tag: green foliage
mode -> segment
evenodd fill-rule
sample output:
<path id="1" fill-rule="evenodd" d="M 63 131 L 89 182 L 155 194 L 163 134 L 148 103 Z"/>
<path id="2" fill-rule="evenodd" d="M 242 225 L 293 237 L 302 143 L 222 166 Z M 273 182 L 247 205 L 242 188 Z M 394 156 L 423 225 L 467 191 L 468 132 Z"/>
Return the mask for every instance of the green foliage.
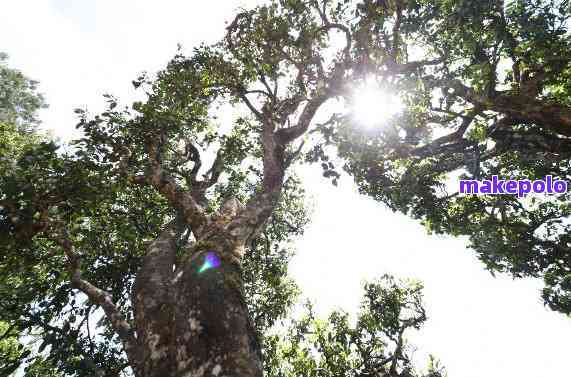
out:
<path id="1" fill-rule="evenodd" d="M 376 281 L 365 284 L 364 288 L 365 294 L 356 320 L 351 320 L 348 314 L 338 311 L 332 312 L 326 320 L 316 319 L 310 304 L 306 305 L 306 313 L 301 319 L 295 320 L 289 328 L 285 337 L 277 335 L 272 338 L 270 347 L 275 354 L 266 366 L 267 376 L 315 376 L 338 376 L 349 377 L 385 375 L 392 376 L 422 376 L 429 377 L 445 376 L 444 371 L 432 357 L 429 361 L 428 371 L 420 372 L 413 367 L 411 357 L 414 349 L 405 339 L 410 329 L 419 329 L 426 320 L 426 316 L 422 303 L 422 284 L 411 281 L 399 281 L 390 276 L 385 275 Z"/>
<path id="2" fill-rule="evenodd" d="M 540 179 L 548 175 L 569 181 L 571 177 L 569 170 L 571 146 L 568 142 L 569 116 L 571 41 L 569 30 L 569 2 L 553 0 L 521 1 L 442 1 L 430 2 L 404 2 L 401 11 L 400 43 L 403 51 L 415 51 L 415 58 L 404 56 L 396 64 L 385 58 L 380 60 L 386 72 L 370 72 L 390 84 L 390 88 L 401 97 L 405 110 L 373 130 L 364 130 L 350 116 L 337 118 L 329 138 L 337 145 L 339 154 L 345 161 L 345 169 L 355 178 L 361 192 L 423 222 L 430 232 L 469 236 L 470 245 L 491 272 L 507 272 L 516 277 L 542 277 L 545 282 L 543 297 L 548 307 L 567 314 L 571 314 L 571 251 L 569 247 L 569 194 L 521 198 L 509 195 L 487 196 L 458 196 L 458 179 L 490 179 L 493 174 L 505 179 Z"/>
<path id="3" fill-rule="evenodd" d="M 0 294 L 3 298 L 0 308 L 0 375 L 11 375 L 24 363 L 33 363 L 26 375 L 30 376 L 60 376 L 55 371 L 54 366 L 40 357 L 34 357 L 33 349 L 22 338 L 29 330 L 20 315 L 27 308 L 18 306 L 24 302 L 38 302 L 43 298 L 42 294 L 49 289 L 50 279 L 49 266 L 37 266 L 27 253 L 20 255 L 6 252 L 14 242 L 13 235 L 14 228 L 13 223 L 18 222 L 24 223 L 30 213 L 21 212 L 22 218 L 9 220 L 5 213 L 6 208 L 0 206 L 0 224 L 2 252 L 0 256 Z M 25 174 L 16 181 L 18 174 L 23 173 L 22 167 L 35 165 L 38 160 L 49 155 L 52 145 L 46 137 L 33 131 L 38 122 L 35 111 L 44 106 L 43 97 L 35 92 L 36 82 L 29 80 L 18 71 L 6 67 L 4 63 L 7 55 L 0 55 L 0 181 L 2 185 L 1 201 L 10 195 L 17 195 L 23 203 L 28 194 L 31 183 L 26 180 L 35 178 Z M 19 190 L 17 182 L 24 183 L 28 189 Z M 26 266 L 26 268 L 18 268 L 20 274 L 14 274 L 15 266 Z M 36 296 L 32 291 L 43 292 Z"/>
<path id="4" fill-rule="evenodd" d="M 298 180 L 292 177 L 286 183 L 284 193 L 277 209 L 272 216 L 260 237 L 256 238 L 248 249 L 242 266 L 244 281 L 244 290 L 254 324 L 259 336 L 263 337 L 265 332 L 273 327 L 278 320 L 285 318 L 291 308 L 298 298 L 299 290 L 296 284 L 288 275 L 288 265 L 293 253 L 291 242 L 294 238 L 302 235 L 304 226 L 309 222 L 308 215 L 305 208 L 304 193 Z"/>
<path id="5" fill-rule="evenodd" d="M 42 95 L 37 93 L 37 82 L 29 79 L 23 75 L 20 71 L 9 68 L 6 64 L 8 56 L 4 53 L 0 52 L 0 123 L 12 124 L 22 131 L 33 129 L 39 122 L 36 114 L 37 110 L 46 106 Z"/>
<path id="6" fill-rule="evenodd" d="M 25 350 L 23 345 L 20 344 L 17 338 L 19 334 L 9 324 L 4 322 L 0 322 L 0 374 L 4 375 L 8 375 L 18 368 L 21 360 L 25 358 L 30 352 L 29 350 Z"/>

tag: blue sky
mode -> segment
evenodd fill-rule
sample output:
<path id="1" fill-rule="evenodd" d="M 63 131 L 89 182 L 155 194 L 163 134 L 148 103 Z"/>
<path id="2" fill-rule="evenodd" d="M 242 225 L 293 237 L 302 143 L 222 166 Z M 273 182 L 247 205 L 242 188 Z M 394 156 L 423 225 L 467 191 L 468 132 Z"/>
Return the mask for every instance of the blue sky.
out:
<path id="1" fill-rule="evenodd" d="M 325 314 L 334 307 L 354 312 L 358 306 L 362 281 L 388 272 L 400 277 L 410 277 L 422 280 L 425 285 L 425 298 L 429 319 L 423 331 L 412 338 L 418 348 L 417 357 L 422 361 L 428 351 L 440 358 L 452 377 L 507 376 L 530 377 L 568 374 L 570 369 L 569 344 L 571 337 L 571 320 L 544 308 L 539 296 L 541 282 L 529 279 L 515 281 L 505 276 L 493 278 L 467 249 L 465 240 L 428 236 L 419 224 L 359 195 L 348 177 L 344 176 L 338 189 L 322 179 L 319 166 L 301 169 L 306 189 L 314 201 L 314 217 L 303 238 L 296 243 L 297 253 L 291 267 L 292 274 L 303 288 L 305 295 L 313 299 L 319 312 Z M 176 51 L 177 42 L 188 48 L 203 41 L 212 42 L 223 36 L 225 24 L 239 5 L 253 5 L 256 1 L 213 0 L 208 2 L 131 0 L 116 1 L 104 0 L 3 0 L 0 5 L 0 50 L 10 54 L 9 64 L 41 83 L 40 88 L 51 106 L 40 114 L 45 127 L 64 139 L 75 136 L 73 108 L 86 107 L 94 113 L 103 108 L 103 93 L 111 93 L 128 102 L 135 98 L 130 82 L 142 71 L 154 72 L 162 67 Z"/>

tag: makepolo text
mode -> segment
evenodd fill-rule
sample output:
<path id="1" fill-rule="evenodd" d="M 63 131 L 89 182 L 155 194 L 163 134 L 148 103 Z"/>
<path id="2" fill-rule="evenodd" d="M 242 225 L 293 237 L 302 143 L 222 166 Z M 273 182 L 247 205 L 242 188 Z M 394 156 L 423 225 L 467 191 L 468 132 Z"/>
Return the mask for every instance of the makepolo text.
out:
<path id="1" fill-rule="evenodd" d="M 497 175 L 493 175 L 491 180 L 484 180 L 480 181 L 474 180 L 460 180 L 460 194 L 471 194 L 476 195 L 483 194 L 492 195 L 509 194 L 516 195 L 521 198 L 530 193 L 538 193 L 559 194 L 567 192 L 567 182 L 563 180 L 555 179 L 549 174 L 542 180 L 500 180 Z"/>

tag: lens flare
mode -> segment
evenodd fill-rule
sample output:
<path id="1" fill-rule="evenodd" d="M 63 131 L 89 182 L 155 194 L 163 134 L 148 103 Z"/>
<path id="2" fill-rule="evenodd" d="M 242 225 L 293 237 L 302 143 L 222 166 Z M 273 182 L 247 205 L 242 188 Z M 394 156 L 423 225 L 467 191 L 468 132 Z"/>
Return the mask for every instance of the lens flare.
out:
<path id="1" fill-rule="evenodd" d="M 205 257 L 202 266 L 199 268 L 198 273 L 201 273 L 210 269 L 219 267 L 221 265 L 221 261 L 219 257 L 217 256 L 215 252 L 208 252 Z"/>
<path id="2" fill-rule="evenodd" d="M 367 128 L 371 128 L 381 124 L 403 109 L 403 106 L 398 97 L 380 86 L 372 80 L 368 80 L 365 84 L 355 90 L 353 97 L 353 109 L 356 120 L 361 124 Z"/>

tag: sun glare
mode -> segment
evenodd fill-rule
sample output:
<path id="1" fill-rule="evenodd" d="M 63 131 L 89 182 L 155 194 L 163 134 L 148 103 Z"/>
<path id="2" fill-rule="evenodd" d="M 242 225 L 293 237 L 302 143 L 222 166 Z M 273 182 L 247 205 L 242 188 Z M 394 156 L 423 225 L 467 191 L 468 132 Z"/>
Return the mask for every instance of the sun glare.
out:
<path id="1" fill-rule="evenodd" d="M 402 110 L 403 106 L 398 97 L 380 86 L 376 83 L 369 80 L 366 84 L 356 89 L 353 95 L 352 112 L 356 120 L 365 127 L 370 128 L 378 126 Z"/>

